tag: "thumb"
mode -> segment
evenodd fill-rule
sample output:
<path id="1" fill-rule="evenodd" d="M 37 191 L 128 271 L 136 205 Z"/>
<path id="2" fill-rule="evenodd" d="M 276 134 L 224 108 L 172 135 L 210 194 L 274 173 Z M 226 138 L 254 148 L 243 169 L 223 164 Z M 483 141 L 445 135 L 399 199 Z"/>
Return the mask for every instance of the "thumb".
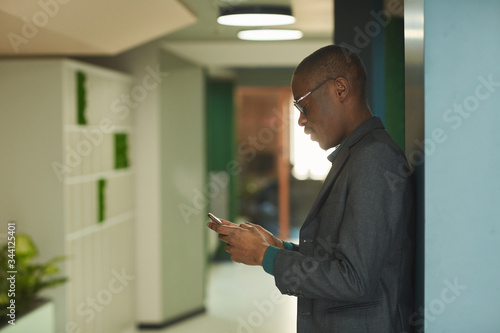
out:
<path id="1" fill-rule="evenodd" d="M 238 225 L 230 221 L 224 219 L 220 219 L 224 225 L 235 226 L 236 226 Z"/>
<path id="2" fill-rule="evenodd" d="M 246 222 L 244 223 L 250 227 L 253 227 L 260 231 L 262 230 L 266 230 L 263 227 L 257 224 L 255 224 L 250 222 Z"/>
<path id="3" fill-rule="evenodd" d="M 252 228 L 254 227 L 247 222 L 240 224 L 240 227 L 244 229 L 248 229 L 247 230 Z"/>

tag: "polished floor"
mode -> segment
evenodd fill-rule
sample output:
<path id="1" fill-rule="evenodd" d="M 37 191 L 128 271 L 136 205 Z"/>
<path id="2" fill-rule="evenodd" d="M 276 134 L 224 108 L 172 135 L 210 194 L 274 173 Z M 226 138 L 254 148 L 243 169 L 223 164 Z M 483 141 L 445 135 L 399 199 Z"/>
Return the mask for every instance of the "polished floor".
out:
<path id="1" fill-rule="evenodd" d="M 157 330 L 153 332 L 168 333 L 291 333 L 296 332 L 296 298 L 280 294 L 274 284 L 273 277 L 263 271 L 261 266 L 247 266 L 230 262 L 213 263 L 209 274 L 206 306 L 208 312 L 162 330 Z M 142 330 L 140 333 L 153 331 Z"/>

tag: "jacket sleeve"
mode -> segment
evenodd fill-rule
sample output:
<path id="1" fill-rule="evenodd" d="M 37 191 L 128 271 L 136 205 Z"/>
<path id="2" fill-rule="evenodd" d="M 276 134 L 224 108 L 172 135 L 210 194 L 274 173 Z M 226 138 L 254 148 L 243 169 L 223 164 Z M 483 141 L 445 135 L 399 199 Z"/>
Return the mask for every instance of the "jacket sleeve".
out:
<path id="1" fill-rule="evenodd" d="M 408 177 L 401 176 L 401 167 L 404 162 L 396 151 L 388 145 L 378 142 L 360 149 L 348 158 L 351 159 L 342 172 L 347 172 L 347 194 L 343 201 L 343 213 L 337 235 L 330 235 L 332 239 L 338 239 L 335 249 L 328 257 L 303 255 L 303 252 L 279 250 L 275 257 L 274 266 L 274 273 L 276 285 L 282 293 L 309 298 L 326 298 L 339 301 L 354 302 L 371 300 L 375 297 L 380 275 L 384 267 L 388 251 L 399 251 L 394 245 L 399 230 L 405 227 L 405 196 L 408 186 Z M 387 177 L 388 173 L 399 176 L 398 181 L 392 181 Z M 321 220 L 316 220 L 311 223 L 332 223 L 323 216 Z M 301 249 L 304 244 L 299 243 Z"/>
<path id="2" fill-rule="evenodd" d="M 299 250 L 298 245 L 290 242 L 283 241 L 284 249 L 287 250 L 293 251 L 297 251 Z"/>

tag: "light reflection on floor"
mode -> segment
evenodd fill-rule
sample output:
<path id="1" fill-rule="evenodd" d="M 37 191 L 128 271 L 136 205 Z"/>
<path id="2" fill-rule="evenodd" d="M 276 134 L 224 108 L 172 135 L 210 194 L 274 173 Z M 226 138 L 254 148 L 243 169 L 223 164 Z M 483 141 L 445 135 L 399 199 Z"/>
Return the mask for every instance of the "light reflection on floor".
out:
<path id="1" fill-rule="evenodd" d="M 162 330 L 155 330 L 154 332 L 164 333 L 292 333 L 296 331 L 296 298 L 280 294 L 274 283 L 273 277 L 265 272 L 260 266 L 247 266 L 230 262 L 214 263 L 209 272 L 207 295 L 207 312 L 205 313 Z M 153 332 L 143 330 L 139 332 Z"/>

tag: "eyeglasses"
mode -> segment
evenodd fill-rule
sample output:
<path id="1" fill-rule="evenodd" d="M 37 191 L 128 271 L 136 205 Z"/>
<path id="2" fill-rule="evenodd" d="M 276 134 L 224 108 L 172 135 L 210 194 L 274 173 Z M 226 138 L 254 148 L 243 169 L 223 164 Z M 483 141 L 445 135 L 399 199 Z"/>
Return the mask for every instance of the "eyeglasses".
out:
<path id="1" fill-rule="evenodd" d="M 302 113 L 305 115 L 305 112 L 301 105 L 298 103 L 307 97 L 322 86 L 327 82 L 331 80 L 335 80 L 339 77 L 336 78 L 328 78 L 320 83 L 310 91 L 301 97 L 296 100 L 293 100 L 293 103 L 296 108 Z"/>

